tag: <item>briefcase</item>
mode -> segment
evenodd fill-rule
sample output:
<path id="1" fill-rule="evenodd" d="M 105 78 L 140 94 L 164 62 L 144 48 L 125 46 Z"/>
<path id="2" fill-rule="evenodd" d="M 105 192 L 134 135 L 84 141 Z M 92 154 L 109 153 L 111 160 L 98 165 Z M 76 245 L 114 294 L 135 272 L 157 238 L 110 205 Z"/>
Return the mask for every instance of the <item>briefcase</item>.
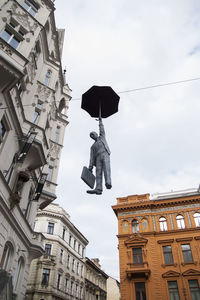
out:
<path id="1" fill-rule="evenodd" d="M 84 166 L 82 171 L 81 178 L 90 188 L 93 188 L 95 183 L 95 177 L 91 171 L 85 166 Z"/>

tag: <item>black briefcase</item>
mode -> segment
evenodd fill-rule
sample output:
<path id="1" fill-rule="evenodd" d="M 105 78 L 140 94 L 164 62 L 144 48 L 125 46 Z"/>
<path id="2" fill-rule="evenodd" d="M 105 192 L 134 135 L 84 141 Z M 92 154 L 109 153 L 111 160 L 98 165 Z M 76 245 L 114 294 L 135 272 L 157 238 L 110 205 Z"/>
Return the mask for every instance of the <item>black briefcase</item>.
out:
<path id="1" fill-rule="evenodd" d="M 82 171 L 81 178 L 90 188 L 93 188 L 95 183 L 95 177 L 91 171 L 86 167 L 84 166 Z"/>

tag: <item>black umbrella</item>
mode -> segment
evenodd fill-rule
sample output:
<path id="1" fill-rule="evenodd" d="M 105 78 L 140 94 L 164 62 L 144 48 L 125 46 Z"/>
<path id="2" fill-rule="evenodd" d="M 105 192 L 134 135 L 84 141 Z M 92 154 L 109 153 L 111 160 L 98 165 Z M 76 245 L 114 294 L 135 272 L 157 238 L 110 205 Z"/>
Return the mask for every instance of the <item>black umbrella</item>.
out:
<path id="1" fill-rule="evenodd" d="M 118 105 L 120 97 L 116 94 L 112 88 L 108 86 L 92 86 L 89 90 L 82 95 L 82 101 L 81 108 L 87 111 L 90 115 L 92 117 L 98 118 L 99 117 L 106 118 L 115 113 L 118 111 Z"/>

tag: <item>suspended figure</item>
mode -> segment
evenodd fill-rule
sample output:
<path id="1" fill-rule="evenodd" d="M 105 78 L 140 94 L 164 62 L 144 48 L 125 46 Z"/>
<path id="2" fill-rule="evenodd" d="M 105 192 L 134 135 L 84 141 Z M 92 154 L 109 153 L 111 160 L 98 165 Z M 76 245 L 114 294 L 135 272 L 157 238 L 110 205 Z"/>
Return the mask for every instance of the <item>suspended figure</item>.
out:
<path id="1" fill-rule="evenodd" d="M 90 137 L 95 141 L 93 145 L 91 147 L 90 155 L 89 170 L 92 172 L 94 165 L 96 168 L 96 186 L 94 190 L 88 190 L 87 193 L 100 195 L 101 194 L 102 194 L 103 189 L 102 185 L 103 175 L 104 174 L 105 181 L 105 185 L 107 189 L 111 189 L 112 185 L 111 184 L 111 178 L 110 159 L 110 155 L 111 153 L 108 145 L 106 140 L 104 127 L 101 116 L 99 119 L 99 135 L 95 132 L 90 132 Z"/>

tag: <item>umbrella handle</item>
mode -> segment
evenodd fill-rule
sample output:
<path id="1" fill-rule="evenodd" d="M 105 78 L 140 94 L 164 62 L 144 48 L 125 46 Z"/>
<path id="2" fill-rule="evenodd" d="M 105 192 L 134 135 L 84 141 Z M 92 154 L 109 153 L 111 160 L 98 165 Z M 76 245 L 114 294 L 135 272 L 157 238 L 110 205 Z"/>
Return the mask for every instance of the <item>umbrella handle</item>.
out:
<path id="1" fill-rule="evenodd" d="M 101 101 L 99 101 L 99 120 L 101 117 Z"/>

